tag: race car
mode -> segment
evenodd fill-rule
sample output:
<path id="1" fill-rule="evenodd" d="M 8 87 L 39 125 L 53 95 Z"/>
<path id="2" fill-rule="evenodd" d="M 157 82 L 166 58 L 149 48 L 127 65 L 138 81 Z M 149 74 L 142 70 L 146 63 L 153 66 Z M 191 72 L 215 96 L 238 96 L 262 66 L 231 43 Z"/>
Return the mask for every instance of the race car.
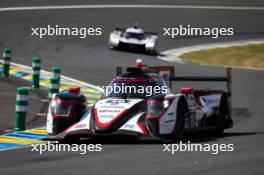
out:
<path id="1" fill-rule="evenodd" d="M 170 139 L 179 140 L 182 138 L 184 132 L 192 131 L 198 129 L 210 129 L 219 134 L 225 129 L 233 126 L 231 115 L 231 69 L 227 68 L 227 77 L 184 77 L 174 76 L 174 67 L 170 66 L 148 67 L 143 65 L 142 61 L 138 60 L 135 67 L 131 67 L 127 68 L 127 72 L 123 73 L 121 67 L 117 67 L 117 75 L 110 83 L 109 87 L 117 87 L 121 89 L 124 87 L 129 87 L 137 90 L 142 89 L 156 89 L 150 93 L 146 91 L 131 91 L 133 92 L 115 91 L 105 92 L 102 97 L 92 106 L 87 105 L 85 97 L 79 93 L 81 88 L 72 88 L 67 91 L 57 93 L 52 96 L 47 119 L 47 126 L 48 136 L 45 140 L 58 140 L 86 138 L 102 138 L 105 136 L 131 136 L 139 139 L 150 138 L 162 140 Z M 168 89 L 172 81 L 227 81 L 227 91 L 221 90 L 200 90 L 189 87 L 184 87 L 180 88 L 180 92 L 174 94 Z M 160 89 L 160 91 L 155 90 Z"/>
<path id="2" fill-rule="evenodd" d="M 130 27 L 125 29 L 121 28 L 117 28 L 113 30 L 110 34 L 109 39 L 109 48 L 112 49 L 117 49 L 134 51 L 145 52 L 151 54 L 157 54 L 158 52 L 158 35 L 157 33 L 149 32 L 144 32 L 144 30 L 135 25 L 134 27 Z"/>

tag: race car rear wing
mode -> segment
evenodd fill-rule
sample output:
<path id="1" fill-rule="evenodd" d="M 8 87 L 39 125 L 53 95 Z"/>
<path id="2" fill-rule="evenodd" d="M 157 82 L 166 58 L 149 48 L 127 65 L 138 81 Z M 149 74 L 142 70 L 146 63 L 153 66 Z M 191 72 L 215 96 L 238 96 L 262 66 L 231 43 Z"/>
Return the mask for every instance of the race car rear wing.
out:
<path id="1" fill-rule="evenodd" d="M 214 77 L 198 76 L 176 76 L 170 77 L 170 82 L 175 81 L 198 81 L 215 82 L 226 82 L 226 84 L 228 96 L 231 96 L 232 76 L 232 68 L 228 67 L 226 70 L 226 76 L 222 77 Z"/>
<path id="2" fill-rule="evenodd" d="M 120 28 L 118 27 L 113 30 L 117 31 L 121 31 L 123 32 L 127 29 L 123 28 Z"/>
<path id="3" fill-rule="evenodd" d="M 154 35 L 158 36 L 159 34 L 155 32 L 151 32 L 145 31 L 143 32 L 147 35 Z M 120 28 L 118 27 L 113 30 L 116 31 L 125 32 L 126 30 L 126 28 Z"/>
<path id="4" fill-rule="evenodd" d="M 175 76 L 174 71 L 174 67 L 172 66 L 156 66 L 154 67 L 147 67 L 149 68 L 148 72 L 152 73 L 156 73 L 160 75 L 166 81 L 167 85 L 171 88 L 172 86 L 172 82 L 175 81 L 188 81 L 213 82 L 226 82 L 226 84 L 228 96 L 231 96 L 232 76 L 232 68 L 228 67 L 226 70 L 226 76 L 222 77 L 216 77 L 198 76 Z M 117 67 L 116 70 L 116 74 L 118 75 L 122 74 L 122 67 Z"/>
<path id="5" fill-rule="evenodd" d="M 146 32 L 145 30 L 145 34 L 150 35 L 154 35 L 158 36 L 159 34 L 155 32 Z"/>
<path id="6" fill-rule="evenodd" d="M 220 77 L 216 77 L 198 76 L 176 76 L 170 77 L 170 87 L 172 81 L 191 81 L 216 82 L 226 82 L 226 86 L 228 98 L 228 122 L 226 123 L 226 127 L 228 128 L 232 126 L 233 124 L 231 117 L 232 113 L 232 97 L 231 99 L 232 91 L 232 68 L 230 67 L 229 66 L 226 70 L 226 76 Z"/>

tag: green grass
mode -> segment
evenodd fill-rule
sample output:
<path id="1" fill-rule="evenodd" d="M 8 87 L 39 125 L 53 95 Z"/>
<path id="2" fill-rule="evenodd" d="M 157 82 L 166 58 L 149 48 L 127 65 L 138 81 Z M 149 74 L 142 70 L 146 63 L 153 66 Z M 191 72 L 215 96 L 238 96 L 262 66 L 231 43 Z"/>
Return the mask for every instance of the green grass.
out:
<path id="1" fill-rule="evenodd" d="M 189 63 L 200 64 L 217 65 L 236 66 L 247 67 L 264 68 L 264 43 L 260 43 L 262 44 L 253 44 L 245 46 L 235 46 L 223 48 L 218 48 L 201 51 L 196 51 L 184 54 L 180 57 L 186 62 Z"/>

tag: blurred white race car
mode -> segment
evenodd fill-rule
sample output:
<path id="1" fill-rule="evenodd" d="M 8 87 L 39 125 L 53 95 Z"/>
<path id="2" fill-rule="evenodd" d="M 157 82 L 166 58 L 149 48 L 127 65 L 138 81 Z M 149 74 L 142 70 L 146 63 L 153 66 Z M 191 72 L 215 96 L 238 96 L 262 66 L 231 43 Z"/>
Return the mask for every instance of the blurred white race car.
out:
<path id="1" fill-rule="evenodd" d="M 121 28 L 117 28 L 113 30 L 110 34 L 109 41 L 109 48 L 112 49 L 119 49 L 124 50 L 137 51 L 146 52 L 152 54 L 157 54 L 158 52 L 158 34 L 156 33 L 150 32 L 146 32 L 142 29 L 135 25 L 134 27 L 130 27 L 125 29 Z"/>

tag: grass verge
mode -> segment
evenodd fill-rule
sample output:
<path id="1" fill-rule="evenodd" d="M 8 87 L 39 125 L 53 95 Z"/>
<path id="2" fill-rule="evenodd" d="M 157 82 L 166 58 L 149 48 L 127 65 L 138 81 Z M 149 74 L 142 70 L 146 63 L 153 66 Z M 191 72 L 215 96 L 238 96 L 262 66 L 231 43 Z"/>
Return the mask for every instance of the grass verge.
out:
<path id="1" fill-rule="evenodd" d="M 236 46 L 221 48 L 210 49 L 201 51 L 196 51 L 188 53 L 181 55 L 181 57 L 185 62 L 190 63 L 198 64 L 219 65 L 234 66 L 247 67 L 264 68 L 264 43 L 260 43 L 262 44 L 252 44 L 244 46 Z"/>

